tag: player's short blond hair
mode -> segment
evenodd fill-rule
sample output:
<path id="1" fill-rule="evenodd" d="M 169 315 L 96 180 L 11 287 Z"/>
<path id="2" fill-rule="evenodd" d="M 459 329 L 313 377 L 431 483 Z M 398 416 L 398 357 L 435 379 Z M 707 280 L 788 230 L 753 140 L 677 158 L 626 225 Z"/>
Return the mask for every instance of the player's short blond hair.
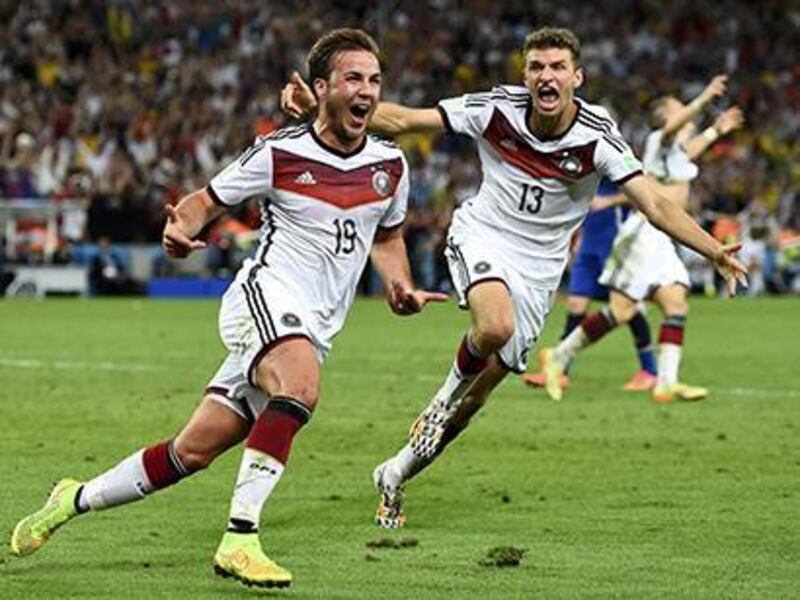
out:
<path id="1" fill-rule="evenodd" d="M 362 50 L 372 53 L 380 62 L 380 53 L 378 45 L 371 36 L 361 29 L 343 28 L 330 31 L 317 40 L 308 54 L 307 61 L 309 80 L 313 83 L 318 77 L 327 81 L 333 69 L 334 59 L 339 52 L 351 50 Z"/>
<path id="2" fill-rule="evenodd" d="M 526 55 L 532 49 L 536 49 L 540 50 L 553 48 L 568 49 L 576 66 L 580 63 L 580 41 L 574 32 L 565 28 L 543 27 L 532 32 L 526 36 L 522 49 L 523 55 Z"/>
<path id="3" fill-rule="evenodd" d="M 650 118 L 651 126 L 655 129 L 660 129 L 666 125 L 666 118 L 663 113 L 663 110 L 670 101 L 677 100 L 676 96 L 668 95 L 663 95 L 658 97 L 651 102 L 650 109 Z"/>

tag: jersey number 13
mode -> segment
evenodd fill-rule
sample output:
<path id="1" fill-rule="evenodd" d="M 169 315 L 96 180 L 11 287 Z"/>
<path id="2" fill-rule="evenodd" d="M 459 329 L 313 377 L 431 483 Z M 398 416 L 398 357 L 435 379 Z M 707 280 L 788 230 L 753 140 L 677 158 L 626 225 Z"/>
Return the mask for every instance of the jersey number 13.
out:
<path id="1" fill-rule="evenodd" d="M 525 211 L 530 214 L 536 214 L 541 210 L 543 198 L 545 191 L 543 187 L 525 183 L 527 184 L 522 184 L 522 189 L 518 209 L 521 212 Z"/>

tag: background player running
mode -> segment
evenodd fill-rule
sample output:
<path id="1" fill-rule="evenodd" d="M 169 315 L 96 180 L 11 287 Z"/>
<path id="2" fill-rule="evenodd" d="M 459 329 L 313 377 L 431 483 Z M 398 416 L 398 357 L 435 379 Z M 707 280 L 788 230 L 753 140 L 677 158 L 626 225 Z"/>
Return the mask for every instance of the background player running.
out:
<path id="1" fill-rule="evenodd" d="M 625 197 L 608 179 L 602 179 L 590 210 L 579 231 L 579 242 L 571 265 L 567 301 L 566 300 L 567 316 L 561 339 L 565 339 L 585 318 L 592 300 L 608 301 L 609 289 L 598 282 L 620 225 L 630 211 L 619 203 Z M 652 344 L 649 324 L 643 310 L 638 310 L 629 323 L 639 362 L 639 369 L 624 386 L 625 391 L 647 391 L 652 389 L 656 382 L 656 362 Z M 524 381 L 534 387 L 543 387 L 545 383 L 544 373 L 531 373 L 522 376 Z M 565 367 L 561 382 L 563 389 L 569 386 L 569 364 Z"/>
<path id="2" fill-rule="evenodd" d="M 666 402 L 676 399 L 699 400 L 707 396 L 707 389 L 680 383 L 678 378 L 688 303 L 689 276 L 672 240 L 652 225 L 644 215 L 636 212 L 622 225 L 599 282 L 611 289 L 609 307 L 589 316 L 552 351 L 545 349 L 541 354 L 543 371 L 549 395 L 561 394 L 561 374 L 581 349 L 598 341 L 619 324 L 628 322 L 637 310 L 637 303 L 649 298 L 657 304 L 663 315 L 659 341 L 658 372 L 657 383 L 653 391 L 653 399 L 658 402 Z M 653 120 L 657 127 L 647 138 L 643 166 L 663 195 L 682 207 L 687 206 L 690 183 L 700 171 L 694 161 L 720 137 L 743 125 L 741 110 L 734 106 L 723 112 L 707 130 L 695 136 L 692 118 L 714 98 L 725 92 L 727 77 L 720 74 L 712 80 L 700 95 L 687 105 L 670 96 L 657 99 L 653 111 Z"/>
<path id="3" fill-rule="evenodd" d="M 213 561 L 216 572 L 255 586 L 288 586 L 293 575 L 263 554 L 257 531 L 262 508 L 283 473 L 295 434 L 309 420 L 318 398 L 320 365 L 345 319 L 368 254 L 390 290 L 389 302 L 395 313 L 406 314 L 420 311 L 428 300 L 444 300 L 445 296 L 412 290 L 404 243 L 399 228 L 405 218 L 409 172 L 399 148 L 366 136 L 366 125 L 377 104 L 382 84 L 377 45 L 361 30 L 335 30 L 319 39 L 308 56 L 309 74 L 321 109 L 313 124 L 287 128 L 260 139 L 203 188 L 183 198 L 176 208 L 169 207 L 162 243 L 172 257 L 184 257 L 205 245 L 196 239 L 203 227 L 229 207 L 254 197 L 261 198 L 263 213 L 262 240 L 255 258 L 247 260 L 222 299 L 219 323 L 221 336 L 229 353 L 207 387 L 202 403 L 176 438 L 142 449 L 85 484 L 68 478 L 59 482 L 43 508 L 17 524 L 10 543 L 13 554 L 28 555 L 39 549 L 59 526 L 77 515 L 138 500 L 205 467 L 228 448 L 247 440 L 232 498 L 229 522 Z"/>
<path id="4" fill-rule="evenodd" d="M 462 430 L 508 371 L 524 371 L 528 353 L 540 334 L 565 265 L 570 238 L 586 214 L 601 175 L 610 178 L 656 224 L 712 261 L 731 286 L 746 270 L 731 254 L 734 248 L 725 248 L 703 230 L 676 204 L 658 195 L 606 110 L 573 97 L 583 80 L 578 39 L 570 30 L 544 28 L 531 33 L 524 42 L 524 86 L 499 86 L 490 91 L 443 100 L 436 108 L 418 109 L 381 102 L 370 125 L 391 135 L 409 131 L 458 132 L 476 139 L 484 178 L 476 196 L 464 202 L 454 213 L 446 251 L 451 275 L 462 306 L 469 309 L 472 322 L 443 385 L 413 425 L 409 443 L 375 470 L 374 479 L 381 496 L 375 521 L 384 527 L 399 527 L 406 520 L 402 508 L 403 484 L 430 463 Z M 284 90 L 283 107 L 299 116 L 310 106 L 311 96 L 297 74 Z"/>

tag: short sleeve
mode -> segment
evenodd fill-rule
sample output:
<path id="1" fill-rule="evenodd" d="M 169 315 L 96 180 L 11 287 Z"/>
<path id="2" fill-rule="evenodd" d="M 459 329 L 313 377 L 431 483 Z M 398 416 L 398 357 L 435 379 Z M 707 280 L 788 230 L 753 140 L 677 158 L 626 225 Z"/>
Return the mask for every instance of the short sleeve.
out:
<path id="1" fill-rule="evenodd" d="M 257 138 L 253 145 L 246 150 L 235 160 L 229 164 L 213 178 L 208 185 L 208 191 L 215 202 L 223 206 L 232 206 L 237 205 L 251 198 L 265 196 L 272 186 L 272 166 L 271 147 L 264 138 Z"/>
<path id="2" fill-rule="evenodd" d="M 404 157 L 402 159 L 403 172 L 399 181 L 392 200 L 388 208 L 382 217 L 379 223 L 379 227 L 383 229 L 391 229 L 401 226 L 405 220 L 407 211 L 409 191 L 409 172 L 408 165 Z"/>
<path id="3" fill-rule="evenodd" d="M 468 94 L 441 100 L 437 107 L 443 119 L 446 129 L 450 132 L 464 134 L 474 138 L 480 138 L 489 122 L 493 110 L 492 101 L 492 96 L 490 92 Z"/>
<path id="4" fill-rule="evenodd" d="M 642 165 L 615 125 L 608 128 L 599 140 L 595 152 L 595 163 L 598 171 L 615 185 L 620 185 L 626 181 L 643 172 Z"/>

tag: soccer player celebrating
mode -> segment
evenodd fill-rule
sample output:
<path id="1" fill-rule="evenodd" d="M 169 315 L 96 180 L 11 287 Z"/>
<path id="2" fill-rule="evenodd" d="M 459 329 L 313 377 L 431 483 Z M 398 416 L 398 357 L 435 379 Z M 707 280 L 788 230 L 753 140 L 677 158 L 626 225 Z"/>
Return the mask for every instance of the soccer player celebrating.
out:
<path id="1" fill-rule="evenodd" d="M 202 403 L 177 437 L 139 450 L 106 472 L 84 483 L 65 478 L 57 484 L 43 508 L 19 522 L 11 536 L 11 551 L 19 557 L 38 550 L 60 526 L 78 515 L 139 500 L 208 466 L 220 454 L 245 439 L 245 447 L 231 503 L 229 522 L 213 561 L 216 572 L 253 586 L 290 586 L 292 574 L 268 558 L 261 549 L 257 531 L 262 509 L 285 469 L 294 437 L 310 418 L 318 399 L 320 366 L 352 303 L 359 278 L 369 255 L 388 288 L 390 306 L 398 315 L 419 312 L 429 300 L 446 300 L 446 296 L 414 290 L 400 226 L 405 218 L 408 188 L 408 168 L 399 148 L 368 136 L 365 128 L 377 105 L 382 86 L 377 44 L 364 31 L 342 28 L 320 37 L 307 56 L 309 73 L 320 110 L 313 124 L 285 128 L 260 139 L 202 188 L 184 197 L 175 208 L 170 207 L 162 242 L 170 257 L 184 257 L 205 245 L 196 238 L 207 224 L 229 207 L 259 197 L 263 211 L 262 239 L 255 257 L 246 261 L 222 299 L 219 323 L 221 336 L 229 353 L 207 387 Z"/>
<path id="2" fill-rule="evenodd" d="M 384 527 L 400 527 L 405 521 L 401 498 L 405 482 L 432 462 L 466 426 L 471 416 L 484 404 L 490 392 L 509 371 L 522 372 L 526 367 L 528 352 L 540 334 L 565 265 L 570 238 L 586 214 L 601 175 L 615 183 L 654 224 L 713 262 L 732 288 L 747 270 L 732 255 L 736 247 L 725 247 L 705 232 L 677 205 L 656 192 L 606 110 L 574 97 L 574 91 L 583 82 L 578 39 L 569 29 L 542 28 L 529 34 L 524 43 L 524 87 L 502 85 L 490 91 L 442 100 L 436 108 L 414 109 L 391 103 L 380 103 L 369 125 L 390 135 L 409 131 L 458 132 L 476 138 L 484 178 L 478 193 L 456 209 L 448 235 L 447 262 L 462 306 L 469 309 L 473 323 L 462 340 L 445 381 L 412 426 L 409 444 L 376 468 L 373 479 L 381 495 L 375 522 Z M 313 104 L 312 95 L 296 73 L 281 96 L 284 109 L 298 116 Z"/>
<path id="3" fill-rule="evenodd" d="M 609 307 L 587 317 L 553 350 L 546 349 L 541 352 L 542 369 L 549 395 L 559 395 L 563 372 L 581 349 L 596 342 L 617 325 L 628 322 L 637 311 L 637 303 L 651 297 L 664 315 L 659 336 L 658 376 L 652 397 L 655 402 L 668 402 L 675 399 L 700 400 L 709 394 L 705 388 L 681 383 L 678 378 L 688 303 L 689 276 L 670 238 L 653 226 L 643 214 L 635 213 L 622 225 L 599 282 L 611 289 Z M 740 108 L 732 107 L 723 112 L 711 127 L 695 136 L 692 120 L 709 101 L 725 92 L 728 77 L 718 74 L 690 104 L 685 105 L 673 97 L 660 98 L 654 104 L 653 119 L 657 127 L 646 139 L 644 159 L 645 170 L 663 195 L 684 208 L 688 202 L 690 182 L 698 175 L 698 167 L 692 162 L 722 136 L 743 125 L 743 117 Z"/>

